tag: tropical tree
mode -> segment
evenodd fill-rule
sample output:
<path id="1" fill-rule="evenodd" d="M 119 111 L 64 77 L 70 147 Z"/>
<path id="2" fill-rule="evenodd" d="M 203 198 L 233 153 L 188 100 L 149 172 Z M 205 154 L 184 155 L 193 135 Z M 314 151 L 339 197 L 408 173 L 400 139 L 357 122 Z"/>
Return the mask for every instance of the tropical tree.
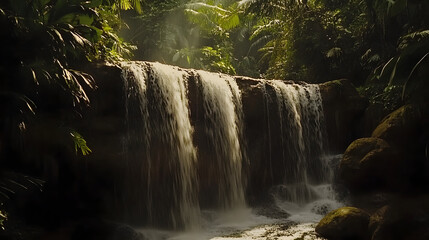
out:
<path id="1" fill-rule="evenodd" d="M 135 0 L 104 1 L 100 0 L 89 1 L 77 0 L 6 0 L 0 2 L 0 22 L 2 43 L 0 47 L 2 54 L 0 60 L 0 204 L 5 202 L 10 194 L 16 192 L 16 188 L 26 189 L 30 185 L 40 187 L 41 182 L 20 173 L 19 164 L 25 158 L 36 158 L 43 154 L 40 150 L 31 152 L 29 146 L 35 145 L 40 139 L 26 139 L 25 133 L 52 118 L 56 120 L 56 124 L 50 125 L 45 131 L 62 132 L 49 141 L 65 142 L 76 148 L 76 154 L 85 155 L 91 151 L 83 138 L 73 127 L 74 120 L 80 117 L 79 110 L 90 103 L 87 93 L 96 87 L 94 79 L 82 70 L 84 65 L 96 61 L 115 61 L 123 59 L 133 48 L 122 40 L 116 33 L 121 24 L 119 17 L 121 8 L 134 8 L 141 12 L 140 2 Z M 0 223 L 4 222 L 7 214 L 0 210 Z"/>
<path id="2" fill-rule="evenodd" d="M 428 36 L 429 24 L 429 18 L 426 13 L 429 9 L 429 4 L 425 1 L 415 1 L 399 0 L 397 1 L 378 1 L 371 4 L 374 11 L 374 24 L 379 29 L 378 34 L 373 34 L 378 36 L 378 46 L 368 49 L 366 53 L 363 57 L 364 60 L 373 60 L 373 70 L 368 78 L 367 83 L 364 87 L 364 91 L 369 97 L 371 101 L 384 103 L 389 110 L 393 110 L 403 103 L 411 101 L 423 103 L 427 101 L 427 93 L 429 86 L 425 76 L 429 73 L 424 66 L 428 64 L 429 46 L 429 40 Z"/>

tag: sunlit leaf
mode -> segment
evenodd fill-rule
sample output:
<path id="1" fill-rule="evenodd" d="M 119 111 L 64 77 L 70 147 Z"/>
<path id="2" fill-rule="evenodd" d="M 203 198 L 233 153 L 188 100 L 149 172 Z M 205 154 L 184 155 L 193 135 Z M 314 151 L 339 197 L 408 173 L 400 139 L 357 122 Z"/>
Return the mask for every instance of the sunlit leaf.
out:
<path id="1" fill-rule="evenodd" d="M 414 74 L 416 71 L 420 66 L 427 58 L 429 56 L 429 52 L 427 52 L 414 66 L 411 71 L 404 85 L 402 93 L 402 99 L 406 98 L 405 97 L 406 91 L 408 87 L 411 83 L 410 81 L 413 79 Z"/>
<path id="2" fill-rule="evenodd" d="M 87 143 L 85 139 L 79 133 L 75 131 L 71 131 L 70 134 L 74 143 L 76 155 L 79 149 L 84 156 L 85 156 L 91 153 L 92 151 L 87 145 Z"/>
<path id="3" fill-rule="evenodd" d="M 38 85 L 39 85 L 39 83 L 37 79 L 37 77 L 35 72 L 31 67 L 30 69 L 32 76 L 34 82 Z"/>
<path id="4" fill-rule="evenodd" d="M 384 78 L 385 74 L 389 74 L 387 73 L 391 71 L 389 70 L 392 69 L 396 62 L 397 57 L 392 57 L 383 67 L 379 76 L 380 79 Z"/>
<path id="5" fill-rule="evenodd" d="M 179 60 L 180 56 L 180 52 L 179 51 L 175 53 L 172 59 L 174 63 L 175 62 L 178 60 Z"/>
<path id="6" fill-rule="evenodd" d="M 396 71 L 398 66 L 399 61 L 400 63 L 401 57 L 397 57 L 399 58 L 397 59 L 393 68 L 391 72 L 389 80 L 388 85 L 389 86 L 393 84 L 393 81 L 396 75 Z"/>

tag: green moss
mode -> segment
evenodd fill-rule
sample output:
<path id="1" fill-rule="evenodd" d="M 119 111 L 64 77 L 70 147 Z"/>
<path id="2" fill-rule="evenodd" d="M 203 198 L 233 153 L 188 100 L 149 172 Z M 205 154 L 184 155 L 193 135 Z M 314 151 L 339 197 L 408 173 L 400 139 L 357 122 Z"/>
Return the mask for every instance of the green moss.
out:
<path id="1" fill-rule="evenodd" d="M 338 209 L 331 212 L 322 219 L 316 227 L 315 231 L 323 237 L 332 238 L 337 238 L 339 239 L 351 237 L 356 237 L 365 235 L 368 228 L 369 218 L 369 214 L 362 210 L 354 207 L 343 207 Z"/>

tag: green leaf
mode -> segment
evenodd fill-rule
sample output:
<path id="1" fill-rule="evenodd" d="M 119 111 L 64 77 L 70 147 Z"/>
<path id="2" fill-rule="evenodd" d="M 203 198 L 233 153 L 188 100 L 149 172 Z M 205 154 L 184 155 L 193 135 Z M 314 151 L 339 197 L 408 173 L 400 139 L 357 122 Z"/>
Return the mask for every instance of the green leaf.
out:
<path id="1" fill-rule="evenodd" d="M 37 79 L 37 77 L 35 72 L 31 67 L 30 69 L 32 76 L 34 82 L 38 85 L 39 85 L 39 83 Z"/>
<path id="2" fill-rule="evenodd" d="M 63 46 L 64 44 L 64 40 L 61 34 L 57 29 L 53 28 L 52 29 L 52 30 L 56 35 L 62 44 Z"/>
<path id="3" fill-rule="evenodd" d="M 77 132 L 73 130 L 70 133 L 71 136 L 74 143 L 76 155 L 79 149 L 83 155 L 85 156 L 91 153 L 92 151 L 87 145 L 87 143 L 85 139 Z"/>
<path id="4" fill-rule="evenodd" d="M 395 77 L 398 64 L 401 58 L 402 57 L 398 57 L 392 70 L 391 73 L 389 80 L 388 85 L 389 86 L 393 84 L 394 77 Z"/>
<path id="5" fill-rule="evenodd" d="M 178 59 L 179 61 L 180 56 L 180 52 L 179 51 L 175 53 L 172 59 L 173 62 L 177 62 Z"/>
<path id="6" fill-rule="evenodd" d="M 74 13 L 70 13 L 65 15 L 64 15 L 55 22 L 60 23 L 73 23 L 73 22 L 75 19 L 77 15 Z"/>
<path id="7" fill-rule="evenodd" d="M 3 230 L 5 230 L 5 223 L 7 220 L 8 219 L 7 214 L 4 210 L 0 210 L 0 228 Z"/>
<path id="8" fill-rule="evenodd" d="M 93 17 L 86 15 L 79 15 L 81 16 L 77 16 L 79 17 L 77 18 L 79 22 L 79 24 L 90 26 L 94 21 Z"/>
<path id="9" fill-rule="evenodd" d="M 386 74 L 388 74 L 395 64 L 396 61 L 394 60 L 398 57 L 392 57 L 383 67 L 379 76 L 378 77 L 379 79 L 383 79 Z"/>
<path id="10" fill-rule="evenodd" d="M 72 31 L 69 31 L 70 34 L 79 45 L 81 45 L 81 47 L 84 47 L 86 45 L 92 46 L 92 43 L 88 40 L 77 33 Z"/>
<path id="11" fill-rule="evenodd" d="M 0 91 L 0 95 L 2 95 L 8 97 L 12 99 L 17 100 L 18 103 L 21 103 L 18 105 L 24 106 L 24 108 L 19 110 L 27 110 L 33 114 L 35 114 L 35 110 L 34 110 L 36 107 L 35 103 L 29 98 L 25 95 L 19 93 L 8 91 Z"/>
<path id="12" fill-rule="evenodd" d="M 405 94 L 407 89 L 409 85 L 411 80 L 413 79 L 413 75 L 418 68 L 425 59 L 429 56 L 429 52 L 427 52 L 414 66 L 409 75 L 403 87 L 402 95 L 402 99 L 406 98 L 405 97 Z"/>

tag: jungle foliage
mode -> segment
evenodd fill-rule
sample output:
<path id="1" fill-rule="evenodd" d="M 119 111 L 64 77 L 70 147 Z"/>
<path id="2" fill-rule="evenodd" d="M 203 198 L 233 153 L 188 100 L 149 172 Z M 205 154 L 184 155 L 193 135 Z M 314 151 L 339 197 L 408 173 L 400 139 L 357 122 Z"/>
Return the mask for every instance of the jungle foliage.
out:
<path id="1" fill-rule="evenodd" d="M 102 62 L 114 63 L 126 59 L 156 61 L 186 67 L 261 78 L 302 80 L 315 83 L 347 77 L 373 102 L 378 102 L 392 110 L 405 102 L 414 101 L 427 104 L 429 84 L 429 1 L 414 0 L 196 0 L 4 0 L 0 2 L 0 50 L 2 54 L 0 60 L 0 205 L 20 189 L 40 188 L 44 182 L 22 173 L 13 172 L 10 164 L 25 155 L 24 133 L 30 129 L 45 124 L 47 129 L 58 133 L 53 141 L 66 142 L 77 157 L 82 158 L 91 153 L 90 145 L 74 126 L 74 120 L 80 118 L 80 110 L 91 104 L 87 93 L 97 87 L 93 77 L 84 71 L 86 65 Z M 8 214 L 0 206 L 0 229 L 7 222 Z M 56 119 L 55 125 L 45 120 L 53 115 Z"/>
<path id="2" fill-rule="evenodd" d="M 415 93 L 426 83 L 423 79 L 428 73 L 423 66 L 428 64 L 428 36 L 429 22 L 428 15 L 429 5 L 428 1 L 402 0 L 341 0 L 293 0 L 189 1 L 165 1 L 154 5 L 151 11 L 140 16 L 134 16 L 127 19 L 131 27 L 123 36 L 139 48 L 136 54 L 136 59 L 158 61 L 170 64 L 255 77 L 283 79 L 303 80 L 309 82 L 322 82 L 334 79 L 345 78 L 349 79 L 374 101 L 391 102 L 391 108 L 422 94 Z"/>
<path id="3" fill-rule="evenodd" d="M 0 48 L 2 54 L 0 58 L 0 200 L 0 228 L 4 229 L 8 219 L 7 207 L 13 197 L 22 192 L 41 191 L 44 181 L 30 176 L 19 166 L 20 162 L 38 159 L 46 162 L 49 157 L 46 152 L 33 146 L 42 146 L 46 134 L 35 131 L 37 139 L 31 139 L 26 133 L 38 128 L 58 133 L 51 139 L 46 140 L 52 143 L 64 143 L 75 148 L 76 157 L 79 158 L 92 152 L 84 138 L 74 129 L 73 122 L 80 117 L 80 110 L 89 105 L 90 101 L 87 92 L 97 87 L 91 75 L 82 70 L 85 65 L 97 62 L 115 62 L 130 56 L 133 47 L 120 38 L 117 32 L 123 24 L 120 19 L 122 9 L 135 9 L 136 13 L 144 11 L 139 0 L 96 0 L 92 1 L 74 0 L 5 0 L 0 2 L 0 37 L 2 41 Z M 54 159 L 59 163 L 65 159 Z"/>

